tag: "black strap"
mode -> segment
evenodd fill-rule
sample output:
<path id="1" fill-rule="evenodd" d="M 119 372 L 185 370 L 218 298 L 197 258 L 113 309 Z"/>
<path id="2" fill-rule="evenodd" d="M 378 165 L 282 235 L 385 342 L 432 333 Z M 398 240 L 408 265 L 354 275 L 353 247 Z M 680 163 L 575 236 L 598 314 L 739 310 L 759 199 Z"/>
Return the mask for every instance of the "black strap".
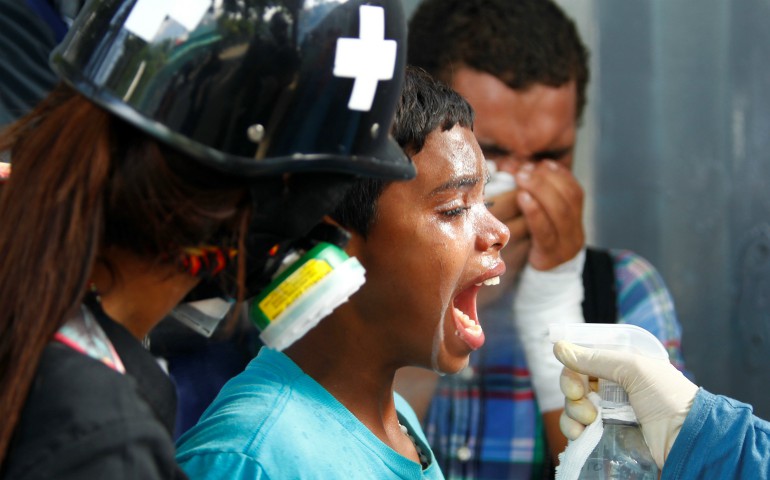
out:
<path id="1" fill-rule="evenodd" d="M 110 318 L 102 309 L 100 303 L 89 294 L 84 301 L 93 314 L 113 345 L 126 369 L 127 375 L 131 376 L 136 383 L 138 392 L 148 404 L 159 421 L 166 429 L 173 438 L 176 417 L 177 399 L 176 387 L 165 372 L 161 368 L 157 361 L 127 329 Z"/>
<path id="2" fill-rule="evenodd" d="M 587 248 L 584 270 L 582 275 L 584 287 L 584 300 L 582 304 L 583 313 L 586 323 L 617 323 L 617 294 L 615 282 L 614 264 L 612 258 L 607 250 Z"/>

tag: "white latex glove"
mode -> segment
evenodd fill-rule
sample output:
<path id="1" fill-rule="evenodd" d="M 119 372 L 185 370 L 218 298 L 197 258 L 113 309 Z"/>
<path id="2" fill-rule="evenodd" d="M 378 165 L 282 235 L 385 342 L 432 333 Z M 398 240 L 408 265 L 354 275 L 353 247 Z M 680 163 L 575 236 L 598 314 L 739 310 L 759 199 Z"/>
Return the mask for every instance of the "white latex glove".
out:
<path id="1" fill-rule="evenodd" d="M 565 366 L 560 379 L 560 385 L 566 399 L 565 410 L 560 423 L 561 429 L 567 438 L 574 439 L 582 432 L 583 428 L 595 418 L 596 410 L 586 396 L 589 392 L 587 375 L 613 381 L 621 385 L 628 394 L 630 403 L 635 412 L 653 457 L 661 469 L 691 407 L 698 387 L 690 381 L 667 360 L 654 359 L 627 352 L 586 348 L 560 340 L 553 347 L 554 354 Z"/>
<path id="2" fill-rule="evenodd" d="M 559 378 L 563 366 L 553 357 L 553 347 L 548 336 L 549 324 L 558 323 L 583 323 L 582 304 L 584 293 L 582 275 L 585 259 L 585 249 L 582 249 L 574 258 L 550 270 L 544 271 L 535 270 L 530 264 L 526 266 L 519 281 L 513 303 L 516 327 L 524 349 L 527 362 L 531 373 L 533 389 L 541 412 L 560 410 L 563 406 L 563 396 L 559 388 Z"/>

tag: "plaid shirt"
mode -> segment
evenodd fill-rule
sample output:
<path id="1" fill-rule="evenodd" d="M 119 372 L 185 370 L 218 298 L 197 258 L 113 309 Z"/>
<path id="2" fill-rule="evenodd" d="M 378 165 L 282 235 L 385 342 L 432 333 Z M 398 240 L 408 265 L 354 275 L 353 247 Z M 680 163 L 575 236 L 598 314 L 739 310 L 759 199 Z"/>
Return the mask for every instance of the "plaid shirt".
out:
<path id="1" fill-rule="evenodd" d="M 523 348 L 516 333 L 512 313 L 513 292 L 509 291 L 497 303 L 478 313 L 483 323 L 487 341 L 484 347 L 472 354 L 469 366 L 458 374 L 441 378 L 425 420 L 427 437 L 447 479 L 529 479 L 548 478 L 552 473 L 552 462 L 548 455 L 542 419 L 535 400 Z M 639 325 L 652 333 L 666 346 L 673 364 L 681 371 L 684 367 L 680 346 L 681 328 L 676 317 L 672 299 L 660 275 L 650 263 L 631 251 L 611 251 L 615 267 L 619 323 Z"/>

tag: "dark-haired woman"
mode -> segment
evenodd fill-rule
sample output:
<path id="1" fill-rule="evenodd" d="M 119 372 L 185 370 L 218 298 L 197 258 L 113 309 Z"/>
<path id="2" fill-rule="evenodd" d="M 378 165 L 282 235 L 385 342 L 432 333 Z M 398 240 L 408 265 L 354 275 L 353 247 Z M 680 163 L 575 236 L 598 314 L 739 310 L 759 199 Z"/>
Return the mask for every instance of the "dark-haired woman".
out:
<path id="1" fill-rule="evenodd" d="M 267 15 L 263 2 L 185 2 L 186 11 L 159 11 L 152 0 L 88 2 L 50 63 L 64 82 L 28 115 L 0 133 L 0 152 L 12 162 L 12 173 L 0 185 L 0 358 L 0 478 L 183 478 L 175 462 L 172 435 L 175 407 L 175 388 L 141 343 L 153 327 L 205 280 L 207 289 L 238 300 L 268 272 L 268 252 L 306 234 L 336 203 L 356 175 L 407 179 L 415 170 L 387 135 L 403 77 L 402 47 L 395 48 L 388 76 L 375 80 L 377 88 L 352 104 L 353 75 L 337 72 L 334 54 L 340 37 L 357 37 L 360 29 L 372 28 L 395 44 L 404 41 L 404 20 L 398 0 L 364 2 L 381 16 L 363 21 L 360 0 L 324 4 L 288 1 L 278 14 Z M 302 13 L 320 20 L 310 25 L 295 21 Z M 255 276 L 246 278 L 246 260 Z M 319 79 L 326 91 L 318 95 Z"/>

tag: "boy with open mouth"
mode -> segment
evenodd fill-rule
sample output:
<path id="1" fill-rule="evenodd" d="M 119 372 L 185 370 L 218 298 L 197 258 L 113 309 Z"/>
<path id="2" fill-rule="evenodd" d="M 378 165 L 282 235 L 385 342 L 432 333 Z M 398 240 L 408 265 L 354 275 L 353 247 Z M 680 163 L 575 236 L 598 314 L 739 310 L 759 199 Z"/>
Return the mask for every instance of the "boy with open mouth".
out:
<path id="1" fill-rule="evenodd" d="M 487 210 L 483 189 L 488 176 L 485 162 L 472 131 L 473 112 L 464 99 L 420 70 L 408 69 L 392 135 L 417 166 L 417 178 L 407 182 L 359 181 L 329 220 L 345 228 L 353 235 L 345 251 L 359 260 L 366 270 L 366 282 L 357 293 L 282 353 L 264 347 L 244 372 L 229 382 L 198 423 L 179 440 L 178 460 L 191 478 L 443 478 L 412 409 L 393 391 L 393 379 L 398 368 L 415 365 L 444 374 L 458 373 L 468 362 L 470 353 L 484 344 L 484 334 L 476 312 L 476 295 L 481 288 L 495 284 L 506 269 L 499 252 L 509 239 L 508 229 Z"/>

